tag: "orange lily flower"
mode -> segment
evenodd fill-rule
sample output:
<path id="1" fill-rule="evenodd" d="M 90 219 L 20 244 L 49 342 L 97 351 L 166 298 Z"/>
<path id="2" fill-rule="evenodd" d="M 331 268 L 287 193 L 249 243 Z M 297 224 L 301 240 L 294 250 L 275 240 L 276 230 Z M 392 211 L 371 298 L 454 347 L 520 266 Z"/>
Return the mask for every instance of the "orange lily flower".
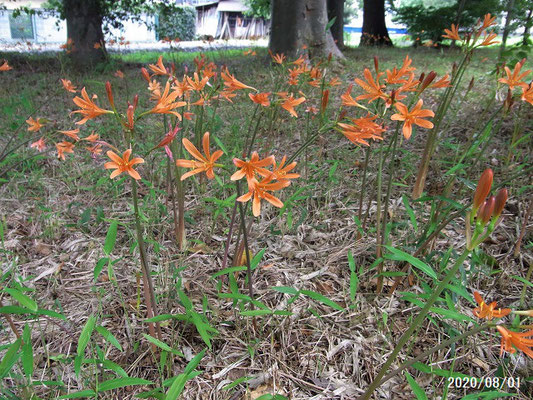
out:
<path id="1" fill-rule="evenodd" d="M 482 43 L 481 42 L 479 46 L 489 46 L 493 44 L 499 43 L 499 41 L 498 40 L 494 40 L 497 36 L 497 34 L 495 33 L 486 33 L 484 37 Z"/>
<path id="2" fill-rule="evenodd" d="M 80 130 L 78 127 L 78 129 L 63 131 L 59 131 L 59 132 L 64 134 L 69 137 L 77 141 L 81 140 L 77 134 L 78 134 Z"/>
<path id="3" fill-rule="evenodd" d="M 138 172 L 133 169 L 133 165 L 144 163 L 144 160 L 141 158 L 134 158 L 131 160 L 129 159 L 133 150 L 127 149 L 123 154 L 123 156 L 121 157 L 112 151 L 107 151 L 107 155 L 112 161 L 104 164 L 105 169 L 115 169 L 110 176 L 110 179 L 112 179 L 124 172 L 126 172 L 133 178 L 137 180 L 142 179 Z"/>
<path id="4" fill-rule="evenodd" d="M 37 132 L 44 126 L 44 124 L 40 122 L 43 120 L 39 119 L 35 120 L 31 117 L 25 122 L 29 125 L 28 130 L 29 131 Z"/>
<path id="5" fill-rule="evenodd" d="M 168 81 L 167 82 L 164 91 L 155 107 L 149 113 L 160 114 L 171 114 L 176 116 L 181 121 L 181 115 L 175 111 L 172 111 L 176 108 L 185 106 L 188 103 L 181 101 L 174 102 L 178 95 L 178 92 L 174 91 L 169 94 L 170 85 Z"/>
<path id="6" fill-rule="evenodd" d="M 91 142 L 95 142 L 99 139 L 99 135 L 94 133 L 93 133 L 88 136 L 82 139 L 83 140 Z"/>
<path id="7" fill-rule="evenodd" d="M 504 351 L 512 354 L 516 352 L 516 349 L 520 350 L 524 353 L 531 358 L 533 358 L 533 339 L 526 339 L 533 337 L 533 330 L 528 331 L 520 333 L 511 331 L 502 326 L 498 325 L 497 328 L 502 336 L 501 343 L 501 349 L 500 356 Z"/>
<path id="8" fill-rule="evenodd" d="M 180 129 L 176 123 L 176 126 L 173 130 L 170 125 L 170 129 L 165 136 L 155 148 L 159 148 L 167 146 L 173 141 L 177 133 Z"/>
<path id="9" fill-rule="evenodd" d="M 284 155 L 281 161 L 277 166 L 274 160 L 273 165 L 272 177 L 277 180 L 280 181 L 286 180 L 295 179 L 300 177 L 300 175 L 296 173 L 288 173 L 294 169 L 297 163 L 293 162 L 287 165 L 285 165 L 287 157 Z"/>
<path id="10" fill-rule="evenodd" d="M 3 61 L 5 62 L 1 65 L 0 66 L 0 71 L 7 71 L 13 69 L 11 66 L 9 66 L 7 61 Z"/>
<path id="11" fill-rule="evenodd" d="M 92 119 L 104 114 L 109 113 L 113 113 L 113 111 L 103 109 L 97 106 L 89 97 L 85 89 L 86 88 L 82 88 L 81 93 L 82 98 L 76 96 L 72 101 L 81 109 L 71 112 L 71 114 L 78 113 L 83 114 L 84 118 L 76 123 L 77 125 L 81 125 L 86 123 L 89 119 Z"/>
<path id="12" fill-rule="evenodd" d="M 225 71 L 221 72 L 221 76 L 224 81 L 224 85 L 228 88 L 225 90 L 236 91 L 234 90 L 247 89 L 251 89 L 255 90 L 252 86 L 248 86 L 237 80 L 234 76 L 230 74 L 228 69 L 226 67 Z"/>
<path id="13" fill-rule="evenodd" d="M 386 99 L 386 96 L 382 90 L 386 85 L 379 85 L 379 79 L 383 73 L 378 73 L 375 81 L 370 71 L 367 67 L 364 71 L 364 76 L 366 81 L 356 78 L 355 81 L 367 94 L 361 95 L 355 98 L 356 100 L 369 99 L 369 103 L 379 98 Z"/>
<path id="14" fill-rule="evenodd" d="M 247 179 L 249 187 L 253 179 L 255 179 L 255 173 L 263 177 L 269 176 L 272 173 L 263 167 L 265 167 L 274 164 L 275 160 L 274 156 L 269 156 L 262 160 L 259 159 L 258 153 L 254 151 L 251 156 L 250 161 L 244 161 L 234 157 L 233 161 L 234 165 L 240 169 L 232 175 L 230 179 L 234 181 L 242 179 L 244 176 Z"/>
<path id="15" fill-rule="evenodd" d="M 120 78 L 120 79 L 124 79 L 125 75 L 124 74 L 121 70 L 117 70 L 114 74 L 114 76 Z"/>
<path id="16" fill-rule="evenodd" d="M 522 94 L 521 99 L 533 105 L 533 83 L 530 84 L 530 85 L 526 87 L 522 86 Z"/>
<path id="17" fill-rule="evenodd" d="M 356 119 L 351 119 L 353 124 L 338 123 L 338 125 L 341 129 L 341 133 L 343 133 L 348 140 L 357 145 L 362 144 L 367 146 L 370 144 L 365 140 L 369 139 L 378 140 L 383 140 L 381 133 L 386 130 L 373 121 L 378 117 L 376 116 L 370 117 L 370 115 L 366 115 L 368 116 Z"/>
<path id="18" fill-rule="evenodd" d="M 279 199 L 268 192 L 276 191 L 286 187 L 290 184 L 290 181 L 284 180 L 273 183 L 271 183 L 272 179 L 271 177 L 263 179 L 260 183 L 254 179 L 249 192 L 237 198 L 237 201 L 246 202 L 253 198 L 252 208 L 254 216 L 259 216 L 261 207 L 261 199 L 264 199 L 276 207 L 281 208 L 283 207 L 283 203 Z"/>
<path id="19" fill-rule="evenodd" d="M 254 51 L 255 50 L 250 49 L 245 51 L 244 50 L 243 55 L 249 55 L 254 56 L 258 54 Z"/>
<path id="20" fill-rule="evenodd" d="M 401 79 L 405 76 L 411 74 L 416 68 L 410 66 L 412 61 L 407 54 L 399 71 L 395 66 L 392 71 L 388 70 L 386 71 L 387 77 L 385 80 L 387 83 L 392 84 L 405 83 Z"/>
<path id="21" fill-rule="evenodd" d="M 422 109 L 423 102 L 421 98 L 410 112 L 404 104 L 397 102 L 395 106 L 399 113 L 391 115 L 391 120 L 404 121 L 404 124 L 402 130 L 403 134 L 406 139 L 409 139 L 412 133 L 412 124 L 417 125 L 429 129 L 434 127 L 433 123 L 422 118 L 429 117 L 433 117 L 434 115 L 433 111 L 426 109 Z"/>
<path id="22" fill-rule="evenodd" d="M 61 80 L 61 81 L 65 90 L 70 91 L 68 92 L 76 93 L 76 88 L 72 83 L 70 80 L 62 79 Z"/>
<path id="23" fill-rule="evenodd" d="M 495 25 L 496 21 L 496 16 L 492 17 L 490 13 L 489 13 L 484 16 L 483 24 L 482 22 L 481 30 L 485 29 L 491 26 Z"/>
<path id="24" fill-rule="evenodd" d="M 301 56 L 300 54 L 299 58 L 289 64 L 299 65 L 303 64 L 305 61 L 305 59 L 302 54 Z"/>
<path id="25" fill-rule="evenodd" d="M 172 89 L 177 92 L 178 92 L 178 97 L 180 97 L 188 94 L 189 91 L 193 90 L 193 87 L 191 87 L 188 81 L 188 77 L 184 76 L 182 81 L 180 81 L 176 79 L 172 85 Z"/>
<path id="26" fill-rule="evenodd" d="M 353 87 L 353 84 L 350 84 L 346 91 L 346 92 L 341 95 L 342 105 L 345 106 L 352 106 L 361 107 L 361 105 L 355 101 L 351 95 L 351 91 Z"/>
<path id="27" fill-rule="evenodd" d="M 168 75 L 168 73 L 163 63 L 163 57 L 164 56 L 160 55 L 157 62 L 154 66 L 154 64 L 149 64 L 149 68 L 153 71 L 155 75 L 159 75 L 163 76 Z"/>
<path id="28" fill-rule="evenodd" d="M 237 96 L 237 94 L 231 91 L 227 90 L 222 90 L 224 91 L 219 92 L 219 95 L 214 97 L 215 98 L 223 98 L 230 102 L 230 103 L 234 103 L 233 102 L 231 99 Z"/>
<path id="29" fill-rule="evenodd" d="M 286 110 L 294 117 L 298 117 L 297 113 L 295 112 L 294 107 L 302 103 L 306 100 L 305 97 L 301 97 L 297 99 L 294 98 L 292 94 L 290 96 L 285 99 L 281 106 Z"/>
<path id="30" fill-rule="evenodd" d="M 430 84 L 430 88 L 444 88 L 450 86 L 449 74 L 446 74 L 440 79 L 431 85 Z"/>
<path id="31" fill-rule="evenodd" d="M 272 93 L 268 92 L 266 93 L 256 93 L 258 94 L 249 93 L 249 98 L 255 103 L 261 105 L 265 107 L 269 107 L 270 103 L 268 96 Z"/>
<path id="32" fill-rule="evenodd" d="M 285 56 L 282 52 L 282 54 L 273 54 L 269 49 L 269 53 L 274 62 L 281 65 L 282 64 L 284 63 L 286 57 Z"/>
<path id="33" fill-rule="evenodd" d="M 44 151 L 46 147 L 45 142 L 43 137 L 41 137 L 38 141 L 34 142 L 30 145 L 31 148 L 35 148 L 40 152 Z"/>
<path id="34" fill-rule="evenodd" d="M 102 153 L 102 144 L 98 143 L 93 146 L 85 148 L 91 153 L 91 157 L 94 158 L 95 158 L 100 154 Z"/>
<path id="35" fill-rule="evenodd" d="M 521 69 L 525 61 L 525 58 L 523 61 L 517 62 L 512 73 L 510 69 L 505 65 L 505 72 L 507 76 L 506 78 L 502 78 L 498 79 L 498 81 L 507 85 L 508 85 L 511 90 L 515 87 L 520 87 L 525 88 L 529 87 L 527 83 L 522 80 L 531 73 L 531 70 L 528 70 L 521 73 Z"/>
<path id="36" fill-rule="evenodd" d="M 95 48 L 93 49 L 99 49 L 101 48 L 101 44 L 99 42 L 95 42 L 97 43 L 94 43 L 93 47 Z"/>
<path id="37" fill-rule="evenodd" d="M 480 294 L 476 291 L 474 293 L 474 297 L 479 306 L 473 309 L 473 313 L 476 317 L 481 318 L 485 318 L 491 320 L 494 318 L 501 318 L 509 314 L 510 314 L 511 310 L 507 308 L 503 309 L 500 308 L 496 309 L 497 303 L 493 302 L 488 305 L 486 304 Z"/>
<path id="38" fill-rule="evenodd" d="M 452 24 L 451 27 L 451 29 L 444 29 L 445 33 L 447 34 L 443 35 L 442 36 L 442 37 L 452 39 L 450 40 L 454 40 L 461 41 L 458 30 L 459 26 L 454 24 Z"/>
<path id="39" fill-rule="evenodd" d="M 157 101 L 160 99 L 161 95 L 161 84 L 155 79 L 149 82 L 148 90 L 152 93 L 151 94 L 150 100 Z"/>
<path id="40" fill-rule="evenodd" d="M 199 91 L 203 90 L 209 79 L 208 77 L 204 77 L 200 80 L 198 75 L 195 71 L 194 75 L 194 79 L 191 79 L 191 78 L 187 76 L 188 87 L 193 90 Z"/>
<path id="41" fill-rule="evenodd" d="M 183 180 L 198 173 L 205 172 L 209 180 L 215 177 L 213 169 L 216 166 L 215 161 L 223 155 L 222 150 L 217 150 L 211 156 L 209 149 L 209 132 L 206 132 L 203 137 L 202 144 L 205 156 L 201 154 L 195 146 L 187 139 L 183 137 L 182 142 L 187 151 L 198 161 L 181 159 L 176 161 L 177 167 L 192 168 L 194 169 L 181 176 L 181 180 Z"/>
<path id="42" fill-rule="evenodd" d="M 341 85 L 341 82 L 339 78 L 337 77 L 333 77 L 329 82 L 329 86 L 337 86 Z"/>
<path id="43" fill-rule="evenodd" d="M 73 153 L 73 150 L 75 146 L 72 142 L 63 141 L 59 143 L 56 143 L 56 147 L 58 154 L 58 159 L 65 160 L 65 156 L 64 153 Z"/>

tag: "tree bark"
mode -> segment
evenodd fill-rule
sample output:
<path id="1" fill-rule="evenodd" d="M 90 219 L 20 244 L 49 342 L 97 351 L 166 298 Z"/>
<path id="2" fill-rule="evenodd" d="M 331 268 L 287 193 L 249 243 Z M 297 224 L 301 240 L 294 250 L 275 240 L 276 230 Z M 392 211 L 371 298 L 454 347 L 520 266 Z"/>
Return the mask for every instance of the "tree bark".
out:
<path id="1" fill-rule="evenodd" d="M 343 58 L 342 53 L 336 45 L 330 31 L 325 30 L 328 20 L 326 4 L 326 0 L 272 0 L 272 25 L 269 45 L 269 49 L 272 53 L 279 54 L 283 54 L 290 58 L 295 57 L 305 44 L 308 49 L 311 57 L 326 57 L 330 54 L 339 58 Z"/>
<path id="2" fill-rule="evenodd" d="M 335 21 L 330 29 L 334 40 L 337 46 L 340 50 L 344 49 L 344 6 L 345 0 L 327 0 L 328 18 L 330 22 L 335 17 Z"/>
<path id="3" fill-rule="evenodd" d="M 364 0 L 363 9 L 363 23 L 362 34 L 360 42 L 360 46 L 393 46 L 389 36 L 385 21 L 385 0 Z"/>
<path id="4" fill-rule="evenodd" d="M 500 45 L 499 56 L 499 60 L 501 60 L 506 47 L 506 43 L 510 32 L 510 23 L 512 19 L 512 15 L 514 4 L 514 0 L 508 0 L 506 12 L 507 12 L 505 25 L 503 30 L 501 46 Z"/>
<path id="5" fill-rule="evenodd" d="M 532 22 L 532 17 L 533 9 L 529 9 L 528 12 L 526 19 L 524 31 L 522 41 L 522 45 L 527 47 L 529 39 L 530 35 L 530 31 L 533 21 Z"/>
<path id="6" fill-rule="evenodd" d="M 63 0 L 64 7 L 67 24 L 67 34 L 69 41 L 67 44 L 67 51 L 76 69 L 86 69 L 93 66 L 99 62 L 105 61 L 107 58 L 102 27 L 103 18 L 101 6 L 99 0 Z"/>

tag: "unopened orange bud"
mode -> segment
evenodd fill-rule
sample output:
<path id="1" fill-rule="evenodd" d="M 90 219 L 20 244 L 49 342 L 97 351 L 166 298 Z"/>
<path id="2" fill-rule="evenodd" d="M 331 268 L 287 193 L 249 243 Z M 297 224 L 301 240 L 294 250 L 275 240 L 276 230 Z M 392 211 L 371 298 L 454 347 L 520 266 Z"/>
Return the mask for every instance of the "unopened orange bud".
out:
<path id="1" fill-rule="evenodd" d="M 478 182 L 474 196 L 473 207 L 473 213 L 475 214 L 478 209 L 482 205 L 490 191 L 492 185 L 493 179 L 493 171 L 488 167 L 482 174 Z"/>
<path id="2" fill-rule="evenodd" d="M 432 82 L 436 77 L 438 75 L 433 71 L 431 71 L 425 78 L 421 85 L 420 92 L 421 92 L 427 88 Z"/>
<path id="3" fill-rule="evenodd" d="M 127 113 L 128 127 L 131 130 L 133 130 L 134 126 L 134 106 L 130 104 L 128 107 Z"/>
<path id="4" fill-rule="evenodd" d="M 423 82 L 423 81 L 425 77 L 425 72 L 422 72 L 419 78 L 419 82 Z"/>
<path id="5" fill-rule="evenodd" d="M 330 61 L 331 63 L 332 57 L 332 53 L 331 51 L 328 55 L 328 60 L 327 58 L 329 64 Z"/>
<path id="6" fill-rule="evenodd" d="M 452 76 L 455 76 L 458 67 L 456 62 L 454 62 L 452 66 Z"/>
<path id="7" fill-rule="evenodd" d="M 498 192 L 495 198 L 495 204 L 493 216 L 496 220 L 501 214 L 508 198 L 508 193 L 507 189 L 503 188 Z"/>
<path id="8" fill-rule="evenodd" d="M 108 99 L 110 104 L 112 108 L 115 108 L 113 95 L 111 85 L 109 81 L 107 81 L 105 85 L 105 87 Z"/>
<path id="9" fill-rule="evenodd" d="M 482 207 L 480 209 L 478 215 L 478 220 L 482 222 L 483 225 L 486 225 L 490 220 L 493 214 L 495 206 L 495 196 L 490 196 L 484 203 Z"/>
<path id="10" fill-rule="evenodd" d="M 473 86 L 474 88 L 474 83 L 475 79 L 473 76 L 470 82 L 467 90 L 469 91 L 472 90 Z"/>
<path id="11" fill-rule="evenodd" d="M 326 110 L 329 100 L 329 89 L 327 89 L 323 92 L 321 108 L 321 112 L 323 112 Z"/>
<path id="12" fill-rule="evenodd" d="M 509 110 L 512 106 L 514 102 L 512 93 L 511 89 L 508 89 L 507 97 L 506 98 L 504 102 L 503 108 L 505 112 L 509 111 Z"/>
<path id="13" fill-rule="evenodd" d="M 134 97 L 133 104 L 133 110 L 135 111 L 137 107 L 139 99 L 139 95 L 137 93 Z"/>
<path id="14" fill-rule="evenodd" d="M 141 70 L 141 73 L 144 79 L 149 83 L 150 83 L 150 76 L 146 68 L 143 67 Z"/>
<path id="15" fill-rule="evenodd" d="M 391 105 L 394 104 L 395 98 L 397 93 L 395 88 L 391 91 L 390 98 L 390 103 Z"/>
<path id="16" fill-rule="evenodd" d="M 345 109 L 343 109 L 340 114 L 339 117 L 340 122 L 342 120 L 343 120 L 347 113 L 347 110 Z"/>
<path id="17" fill-rule="evenodd" d="M 374 56 L 374 64 L 376 73 L 379 73 L 379 61 L 377 56 Z"/>

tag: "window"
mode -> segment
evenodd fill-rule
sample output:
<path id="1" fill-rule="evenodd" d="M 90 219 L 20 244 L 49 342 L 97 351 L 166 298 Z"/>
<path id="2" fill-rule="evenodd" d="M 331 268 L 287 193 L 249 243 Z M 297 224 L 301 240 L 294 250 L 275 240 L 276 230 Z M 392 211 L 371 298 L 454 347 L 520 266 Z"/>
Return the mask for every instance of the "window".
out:
<path id="1" fill-rule="evenodd" d="M 12 12 L 9 15 L 9 20 L 11 35 L 11 39 L 34 39 L 34 32 L 32 15 L 21 13 L 15 17 Z"/>

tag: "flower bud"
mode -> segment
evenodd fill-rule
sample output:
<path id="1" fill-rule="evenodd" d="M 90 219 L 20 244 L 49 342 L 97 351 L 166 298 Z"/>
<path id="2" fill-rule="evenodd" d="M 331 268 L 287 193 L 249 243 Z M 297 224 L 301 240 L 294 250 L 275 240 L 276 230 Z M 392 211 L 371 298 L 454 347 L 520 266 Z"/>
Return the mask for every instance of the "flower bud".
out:
<path id="1" fill-rule="evenodd" d="M 327 89 L 323 92 L 322 99 L 321 108 L 321 112 L 323 112 L 325 111 L 329 101 L 329 90 Z"/>
<path id="2" fill-rule="evenodd" d="M 422 72 L 418 80 L 419 80 L 420 83 L 422 83 L 425 77 L 425 72 Z"/>
<path id="3" fill-rule="evenodd" d="M 379 73 L 379 64 L 378 57 L 376 56 L 374 56 L 374 64 L 376 73 Z"/>
<path id="4" fill-rule="evenodd" d="M 509 111 L 512 106 L 514 102 L 512 93 L 511 89 L 508 89 L 508 91 L 506 99 L 505 99 L 503 107 L 504 111 L 505 112 Z"/>
<path id="5" fill-rule="evenodd" d="M 478 220 L 481 221 L 481 222 L 483 226 L 487 224 L 490 220 L 494 211 L 495 205 L 495 198 L 494 196 L 490 196 L 484 203 L 482 207 L 480 209 L 478 215 Z"/>
<path id="6" fill-rule="evenodd" d="M 488 167 L 482 174 L 478 182 L 474 196 L 473 209 L 472 213 L 475 214 L 478 209 L 482 205 L 490 191 L 492 185 L 493 179 L 493 171 Z"/>
<path id="7" fill-rule="evenodd" d="M 421 85 L 420 89 L 420 93 L 421 92 L 427 88 L 432 82 L 436 77 L 438 75 L 433 71 L 431 71 L 425 78 Z"/>
<path id="8" fill-rule="evenodd" d="M 144 79 L 149 83 L 150 83 L 150 76 L 146 68 L 143 67 L 141 70 L 141 73 Z"/>
<path id="9" fill-rule="evenodd" d="M 327 63 L 331 62 L 332 58 L 332 53 L 331 51 L 328 55 L 327 61 L 329 62 Z"/>
<path id="10" fill-rule="evenodd" d="M 506 202 L 508 198 L 508 193 L 507 189 L 503 188 L 498 192 L 495 198 L 495 204 L 493 216 L 493 219 L 498 219 L 501 214 L 504 208 Z"/>
<path id="11" fill-rule="evenodd" d="M 472 89 L 474 85 L 475 78 L 473 76 L 469 84 L 467 91 L 473 90 Z"/>
<path id="12" fill-rule="evenodd" d="M 139 99 L 139 95 L 137 93 L 134 97 L 133 104 L 133 110 L 135 111 L 137 107 Z"/>
<path id="13" fill-rule="evenodd" d="M 113 95 L 111 85 L 109 81 L 107 81 L 105 85 L 105 87 L 107 94 L 108 99 L 110 104 L 113 109 L 115 108 Z"/>
<path id="14" fill-rule="evenodd" d="M 127 124 L 129 129 L 132 130 L 133 130 L 134 126 L 134 106 L 130 104 L 128 107 L 127 114 L 127 118 L 128 122 Z"/>
<path id="15" fill-rule="evenodd" d="M 457 71 L 458 67 L 456 62 L 454 62 L 452 66 L 452 76 L 455 76 Z"/>

